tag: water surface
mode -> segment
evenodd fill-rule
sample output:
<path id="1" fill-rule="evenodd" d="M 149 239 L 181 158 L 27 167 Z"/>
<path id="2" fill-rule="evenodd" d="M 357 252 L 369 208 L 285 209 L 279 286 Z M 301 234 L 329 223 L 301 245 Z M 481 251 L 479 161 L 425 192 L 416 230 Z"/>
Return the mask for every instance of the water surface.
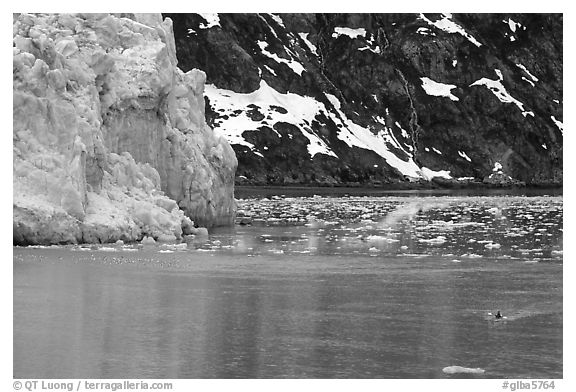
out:
<path id="1" fill-rule="evenodd" d="M 186 243 L 152 246 L 120 245 L 14 248 L 14 377 L 21 378 L 373 378 L 427 378 L 460 377 L 508 378 L 562 378 L 562 196 L 511 196 L 355 197 L 280 197 L 239 200 L 239 220 L 249 224 L 215 230 L 207 237 L 188 238 Z M 483 375 L 446 374 L 441 370 L 449 365 L 484 369 Z M 489 314 L 499 310 L 508 318 L 496 323 Z"/>

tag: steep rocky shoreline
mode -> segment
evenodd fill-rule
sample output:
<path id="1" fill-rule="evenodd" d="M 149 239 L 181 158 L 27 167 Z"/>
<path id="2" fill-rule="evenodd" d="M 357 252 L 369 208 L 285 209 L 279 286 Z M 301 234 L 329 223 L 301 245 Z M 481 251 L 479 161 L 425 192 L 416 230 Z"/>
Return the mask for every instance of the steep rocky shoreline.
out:
<path id="1" fill-rule="evenodd" d="M 339 185 L 418 187 L 423 186 L 561 186 L 563 176 L 562 14 L 163 14 L 174 20 L 176 52 L 182 70 L 196 68 L 207 72 L 206 111 L 208 123 L 230 141 L 238 157 L 237 184 L 334 186 Z"/>

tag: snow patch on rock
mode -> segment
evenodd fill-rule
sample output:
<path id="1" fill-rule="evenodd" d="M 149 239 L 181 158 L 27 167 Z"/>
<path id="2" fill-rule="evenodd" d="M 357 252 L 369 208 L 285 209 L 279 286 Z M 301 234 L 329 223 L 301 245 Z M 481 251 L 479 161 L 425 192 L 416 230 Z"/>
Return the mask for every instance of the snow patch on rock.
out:
<path id="1" fill-rule="evenodd" d="M 539 80 L 538 78 L 528 71 L 526 67 L 521 64 L 516 64 L 517 67 L 521 69 L 531 78 L 533 82 L 538 82 Z"/>
<path id="2" fill-rule="evenodd" d="M 282 27 L 286 28 L 283 22 L 283 21 L 279 15 L 273 14 L 271 13 L 269 14 L 272 19 Z"/>
<path id="3" fill-rule="evenodd" d="M 502 83 L 503 80 L 503 76 L 501 71 L 495 68 L 495 72 L 499 78 L 496 80 L 489 79 L 487 78 L 483 78 L 472 83 L 470 86 L 486 86 L 501 102 L 506 103 L 514 103 L 522 112 L 522 114 L 525 118 L 527 114 L 528 115 L 534 116 L 534 113 L 530 111 L 526 111 L 524 108 L 524 104 L 509 94 Z"/>
<path id="4" fill-rule="evenodd" d="M 419 34 L 424 35 L 434 36 L 437 35 L 428 28 L 424 27 L 423 27 L 419 27 L 416 32 Z"/>
<path id="5" fill-rule="evenodd" d="M 208 29 L 212 27 L 218 26 L 221 27 L 219 17 L 217 13 L 200 13 L 199 15 L 204 19 L 206 20 L 206 24 L 203 23 L 199 25 L 199 28 L 204 29 Z"/>
<path id="6" fill-rule="evenodd" d="M 297 33 L 314 55 L 318 56 L 317 50 L 316 46 L 309 41 L 308 38 L 309 33 Z"/>
<path id="7" fill-rule="evenodd" d="M 459 151 L 458 150 L 458 154 L 463 158 L 470 162 L 471 162 L 471 160 L 465 152 Z"/>
<path id="8" fill-rule="evenodd" d="M 283 122 L 296 126 L 309 141 L 308 150 L 311 158 L 318 153 L 337 157 L 324 140 L 313 132 L 310 125 L 317 115 L 324 115 L 330 118 L 339 128 L 337 137 L 349 146 L 374 151 L 385 159 L 387 163 L 409 177 L 429 180 L 435 177 L 450 178 L 449 172 L 432 170 L 418 167 L 413 160 L 411 150 L 398 141 L 391 129 L 387 127 L 383 118 L 378 116 L 374 119 L 385 128 L 374 132 L 355 123 L 342 111 L 339 99 L 333 95 L 326 93 L 326 97 L 332 106 L 331 108 L 313 98 L 288 92 L 284 94 L 280 93 L 261 80 L 258 90 L 245 94 L 218 88 L 213 85 L 206 85 L 205 91 L 213 110 L 219 114 L 214 123 L 215 131 L 233 143 L 249 147 L 253 153 L 262 156 L 260 152 L 254 150 L 254 145 L 246 140 L 242 133 L 246 131 L 257 131 L 264 126 L 271 128 L 273 124 Z M 406 153 L 402 159 L 391 151 L 388 144 Z M 256 109 L 260 114 L 259 119 L 249 115 L 250 110 Z M 398 125 L 406 138 L 410 135 Z"/>
<path id="9" fill-rule="evenodd" d="M 425 16 L 422 12 L 419 17 L 430 25 L 434 26 L 439 29 L 451 34 L 456 33 L 461 35 L 468 39 L 471 42 L 479 48 L 482 44 L 475 39 L 475 38 L 468 33 L 458 24 L 451 20 L 452 14 L 443 14 L 442 18 L 436 21 L 432 21 Z"/>
<path id="10" fill-rule="evenodd" d="M 426 167 L 422 167 L 421 171 L 421 176 L 425 179 L 430 181 L 431 180 L 436 177 L 444 178 L 447 179 L 451 179 L 450 171 L 442 170 L 435 171 Z"/>
<path id="11" fill-rule="evenodd" d="M 352 29 L 354 28 L 344 27 L 335 27 L 333 32 L 332 35 L 333 38 L 337 38 L 342 35 L 348 36 L 352 39 L 354 39 L 360 37 L 365 37 L 366 35 L 366 29 L 362 28 Z"/>
<path id="12" fill-rule="evenodd" d="M 527 79 L 526 77 L 522 76 L 521 78 L 528 83 L 533 87 L 535 87 L 535 83 L 532 81 Z"/>
<path id="13" fill-rule="evenodd" d="M 311 157 L 319 153 L 336 157 L 335 153 L 330 149 L 322 139 L 315 135 L 306 123 L 310 124 L 323 105 L 312 98 L 291 93 L 281 94 L 271 87 L 262 79 L 258 90 L 247 94 L 237 93 L 230 90 L 220 89 L 212 85 L 206 85 L 205 93 L 214 109 L 223 115 L 228 116 L 227 120 L 221 117 L 216 120 L 215 128 L 233 144 L 239 144 L 254 148 L 252 144 L 246 141 L 242 134 L 249 130 L 256 130 L 263 125 L 262 121 L 269 123 L 284 122 L 295 125 L 310 142 L 308 149 Z M 266 116 L 267 120 L 253 121 L 248 115 L 248 105 L 256 105 Z M 270 105 L 284 108 L 285 112 L 274 110 Z"/>
<path id="14" fill-rule="evenodd" d="M 422 85 L 423 88 L 428 95 L 434 96 L 438 96 L 447 97 L 454 101 L 459 101 L 459 98 L 452 94 L 451 90 L 457 87 L 457 86 L 450 84 L 444 84 L 433 80 L 427 77 L 421 77 Z"/>
<path id="15" fill-rule="evenodd" d="M 556 117 L 552 115 L 551 118 L 554 123 L 559 129 L 559 130 L 563 132 L 563 123 L 555 118 Z"/>
<path id="16" fill-rule="evenodd" d="M 373 151 L 384 158 L 389 165 L 397 169 L 404 175 L 415 178 L 423 178 L 424 176 L 420 169 L 413 160 L 412 156 L 407 151 L 408 160 L 401 159 L 396 155 L 390 151 L 386 144 L 387 141 L 392 141 L 393 137 L 389 129 L 382 130 L 376 134 L 370 130 L 356 124 L 347 117 L 341 110 L 341 104 L 337 97 L 326 93 L 325 95 L 332 104 L 338 115 L 330 112 L 328 114 L 336 124 L 342 124 L 337 137 L 351 147 L 355 146 L 364 149 Z M 402 149 L 399 143 L 395 143 Z"/>
<path id="17" fill-rule="evenodd" d="M 272 59 L 278 63 L 285 64 L 291 69 L 300 77 L 305 70 L 301 63 L 293 59 L 285 59 L 278 56 L 277 54 L 269 52 L 266 48 L 268 47 L 268 43 L 263 41 L 258 41 L 257 43 L 261 50 L 264 55 Z"/>
<path id="18" fill-rule="evenodd" d="M 509 27 L 512 32 L 515 33 L 518 27 L 519 28 L 523 27 L 524 31 L 526 28 L 524 27 L 519 23 L 514 21 L 510 18 L 507 20 L 503 20 L 504 23 L 508 24 Z"/>

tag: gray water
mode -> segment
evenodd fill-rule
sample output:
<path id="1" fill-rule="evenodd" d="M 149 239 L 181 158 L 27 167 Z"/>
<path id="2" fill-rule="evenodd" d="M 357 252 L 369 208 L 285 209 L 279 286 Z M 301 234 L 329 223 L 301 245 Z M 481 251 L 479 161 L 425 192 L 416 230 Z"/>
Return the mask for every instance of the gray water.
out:
<path id="1" fill-rule="evenodd" d="M 187 243 L 150 246 L 120 245 L 14 248 L 14 378 L 439 378 L 462 377 L 493 378 L 562 378 L 562 197 L 462 197 L 299 197 L 239 200 L 239 218 L 252 224 L 214 231 L 207 237 L 189 238 Z M 478 374 L 447 374 L 442 370 L 450 365 L 485 370 Z M 497 323 L 490 314 L 500 310 L 507 318 Z"/>

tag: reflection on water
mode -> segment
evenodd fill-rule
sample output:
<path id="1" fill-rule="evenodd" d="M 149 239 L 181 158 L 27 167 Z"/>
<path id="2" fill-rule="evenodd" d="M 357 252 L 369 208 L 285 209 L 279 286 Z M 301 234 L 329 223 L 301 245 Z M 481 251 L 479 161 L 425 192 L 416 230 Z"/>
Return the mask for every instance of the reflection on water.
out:
<path id="1" fill-rule="evenodd" d="M 189 238 L 186 246 L 169 245 L 154 247 L 122 246 L 34 248 L 14 248 L 14 377 L 19 378 L 125 378 L 426 378 L 467 376 L 444 374 L 442 368 L 456 366 L 484 369 L 486 373 L 467 377 L 562 378 L 562 198 L 438 198 L 431 203 L 420 200 L 319 198 L 281 199 L 240 202 L 240 210 L 253 224 L 215 232 L 206 238 Z M 504 322 L 494 322 L 487 313 L 500 310 L 508 317 Z"/>

